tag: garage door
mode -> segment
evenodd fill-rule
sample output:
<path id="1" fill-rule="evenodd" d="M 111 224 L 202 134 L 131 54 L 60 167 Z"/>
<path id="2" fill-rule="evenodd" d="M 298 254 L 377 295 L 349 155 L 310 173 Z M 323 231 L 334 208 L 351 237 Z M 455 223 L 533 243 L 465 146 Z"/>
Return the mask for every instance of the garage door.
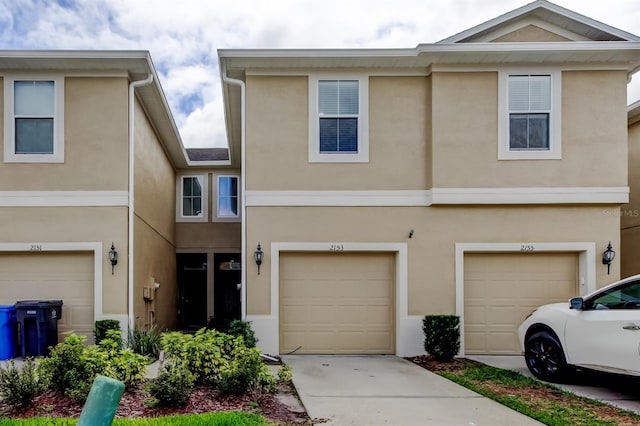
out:
<path id="1" fill-rule="evenodd" d="M 63 300 L 62 319 L 58 322 L 59 342 L 65 338 L 61 333 L 72 330 L 79 334 L 87 335 L 91 342 L 93 338 L 94 314 L 94 288 L 93 253 L 66 253 L 48 252 L 46 253 L 22 253 L 0 254 L 0 304 L 13 304 L 19 300 L 44 300 L 59 299 Z"/>
<path id="2" fill-rule="evenodd" d="M 517 354 L 522 353 L 517 338 L 517 327 L 532 310 L 542 304 L 565 301 L 578 294 L 577 275 L 578 257 L 576 253 L 534 253 L 529 254 L 465 254 L 464 295 L 464 333 L 466 354 Z"/>
<path id="3" fill-rule="evenodd" d="M 280 353 L 313 354 L 390 354 L 395 352 L 394 333 L 394 297 L 395 255 L 391 253 L 282 253 L 280 260 Z"/>

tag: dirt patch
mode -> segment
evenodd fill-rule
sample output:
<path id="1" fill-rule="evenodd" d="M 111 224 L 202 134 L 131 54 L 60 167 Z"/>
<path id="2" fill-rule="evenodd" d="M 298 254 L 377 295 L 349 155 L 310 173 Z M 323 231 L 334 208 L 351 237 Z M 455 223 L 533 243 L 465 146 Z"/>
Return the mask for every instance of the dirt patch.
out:
<path id="1" fill-rule="evenodd" d="M 121 418 L 136 417 L 154 417 L 181 414 L 193 414 L 220 411 L 242 411 L 259 414 L 278 424 L 295 425 L 311 425 L 311 421 L 301 405 L 297 406 L 280 402 L 284 399 L 295 398 L 295 391 L 290 385 L 281 385 L 276 394 L 253 393 L 245 395 L 226 395 L 207 387 L 196 387 L 186 405 L 176 408 L 155 408 L 149 406 L 150 396 L 141 385 L 125 391 L 115 417 Z M 34 403 L 25 409 L 19 410 L 11 410 L 7 405 L 0 402 L 0 417 L 4 416 L 13 418 L 44 417 L 79 417 L 82 410 L 82 404 L 75 401 L 58 392 L 48 391 L 35 399 Z"/>

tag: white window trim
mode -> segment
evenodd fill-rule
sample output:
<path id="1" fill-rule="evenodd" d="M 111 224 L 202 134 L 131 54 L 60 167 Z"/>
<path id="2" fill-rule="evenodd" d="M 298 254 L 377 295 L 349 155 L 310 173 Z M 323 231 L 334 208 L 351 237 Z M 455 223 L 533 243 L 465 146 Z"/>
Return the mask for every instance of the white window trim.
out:
<path id="1" fill-rule="evenodd" d="M 176 178 L 176 191 L 177 195 L 176 200 L 176 222 L 208 222 L 208 175 L 206 174 L 190 174 L 188 175 L 181 175 Z M 201 185 L 202 189 L 202 213 L 198 216 L 183 216 L 183 180 L 186 178 L 197 178 Z"/>
<path id="2" fill-rule="evenodd" d="M 562 73 L 560 69 L 534 68 L 516 68 L 506 69 L 498 71 L 498 160 L 535 160 L 562 159 L 561 117 L 562 113 L 561 107 L 562 93 Z M 508 98 L 508 80 L 510 75 L 535 75 L 551 75 L 551 113 L 549 119 L 549 150 L 509 150 L 509 121 Z"/>
<path id="3" fill-rule="evenodd" d="M 50 75 L 38 74 L 36 75 L 24 74 L 18 75 L 4 75 L 4 163 L 64 163 L 64 76 L 58 75 Z M 54 139 L 53 154 L 15 154 L 15 131 L 14 108 L 14 82 L 17 80 L 27 80 L 54 81 Z"/>
<path id="4" fill-rule="evenodd" d="M 212 214 L 212 222 L 240 222 L 242 210 L 241 209 L 241 198 L 240 194 L 241 184 L 241 178 L 239 175 L 229 174 L 223 175 L 215 175 L 215 180 L 216 178 L 214 192 L 213 196 L 215 200 L 215 214 Z M 224 178 L 226 177 L 237 178 L 238 191 L 238 195 L 237 202 L 238 204 L 237 208 L 238 214 L 235 216 L 219 216 L 219 184 L 220 178 Z"/>
<path id="5" fill-rule="evenodd" d="M 338 73 L 334 74 L 317 74 L 309 75 L 309 146 L 308 161 L 311 163 L 369 163 L 369 133 L 368 129 L 369 115 L 369 94 L 368 75 L 344 73 Z M 359 83 L 359 105 L 358 128 L 358 152 L 351 154 L 326 154 L 320 153 L 318 106 L 318 82 L 321 80 L 357 80 Z"/>

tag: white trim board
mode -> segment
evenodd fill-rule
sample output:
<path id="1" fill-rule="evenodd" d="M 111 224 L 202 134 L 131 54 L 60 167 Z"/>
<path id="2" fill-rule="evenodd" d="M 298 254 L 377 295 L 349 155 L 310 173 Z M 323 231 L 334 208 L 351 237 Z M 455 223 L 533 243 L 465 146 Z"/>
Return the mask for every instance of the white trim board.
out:
<path id="1" fill-rule="evenodd" d="M 50 252 L 92 252 L 94 257 L 94 321 L 98 319 L 104 318 L 102 306 L 103 306 L 102 288 L 103 274 L 103 244 L 99 242 L 34 242 L 28 243 L 0 243 L 0 255 L 4 252 L 37 253 Z"/>
<path id="2" fill-rule="evenodd" d="M 512 243 L 455 243 L 455 268 L 456 314 L 460 319 L 460 345 L 459 356 L 465 355 L 464 337 L 464 257 L 466 253 L 482 252 L 501 253 L 528 253 L 534 255 L 538 252 L 577 252 L 579 256 L 578 265 L 580 295 L 584 295 L 596 290 L 596 244 L 592 242 L 542 242 L 538 243 L 526 242 L 516 242 Z"/>
<path id="3" fill-rule="evenodd" d="M 0 207 L 72 207 L 81 206 L 85 207 L 104 206 L 128 206 L 128 191 L 0 191 Z"/>
<path id="4" fill-rule="evenodd" d="M 395 301 L 395 338 L 396 344 L 395 353 L 399 356 L 409 356 L 425 352 L 420 346 L 422 339 L 416 339 L 416 335 L 420 335 L 421 317 L 408 316 L 408 247 L 406 243 L 359 243 L 355 242 L 299 243 L 275 242 L 270 245 L 271 269 L 270 315 L 247 315 L 247 321 L 252 321 L 254 329 L 259 340 L 259 345 L 264 353 L 279 354 L 279 305 L 280 255 L 282 251 L 312 252 L 327 253 L 331 252 L 331 246 L 341 246 L 341 252 L 391 252 L 396 254 Z"/>
<path id="5" fill-rule="evenodd" d="M 610 204 L 627 203 L 629 198 L 629 187 L 533 187 L 525 188 L 434 188 L 430 190 L 402 190 L 316 191 L 292 190 L 278 191 L 246 190 L 246 202 L 248 207 L 265 206 L 427 206 L 442 204 L 484 205 L 489 204 L 521 205 L 534 204 Z"/>

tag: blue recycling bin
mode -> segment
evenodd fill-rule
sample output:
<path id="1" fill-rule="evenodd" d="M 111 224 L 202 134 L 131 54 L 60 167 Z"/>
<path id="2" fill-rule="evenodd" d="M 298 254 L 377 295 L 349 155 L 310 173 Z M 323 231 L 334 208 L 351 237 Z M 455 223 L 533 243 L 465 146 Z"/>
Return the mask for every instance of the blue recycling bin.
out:
<path id="1" fill-rule="evenodd" d="M 49 354 L 49 347 L 54 346 L 58 343 L 57 323 L 62 317 L 62 300 L 29 300 L 25 301 L 18 301 L 15 306 L 16 312 L 16 316 L 20 331 L 20 338 L 21 354 L 23 358 L 38 356 L 45 356 Z"/>
<path id="2" fill-rule="evenodd" d="M 0 360 L 7 360 L 15 357 L 17 348 L 16 341 L 16 311 L 14 305 L 0 305 Z"/>

